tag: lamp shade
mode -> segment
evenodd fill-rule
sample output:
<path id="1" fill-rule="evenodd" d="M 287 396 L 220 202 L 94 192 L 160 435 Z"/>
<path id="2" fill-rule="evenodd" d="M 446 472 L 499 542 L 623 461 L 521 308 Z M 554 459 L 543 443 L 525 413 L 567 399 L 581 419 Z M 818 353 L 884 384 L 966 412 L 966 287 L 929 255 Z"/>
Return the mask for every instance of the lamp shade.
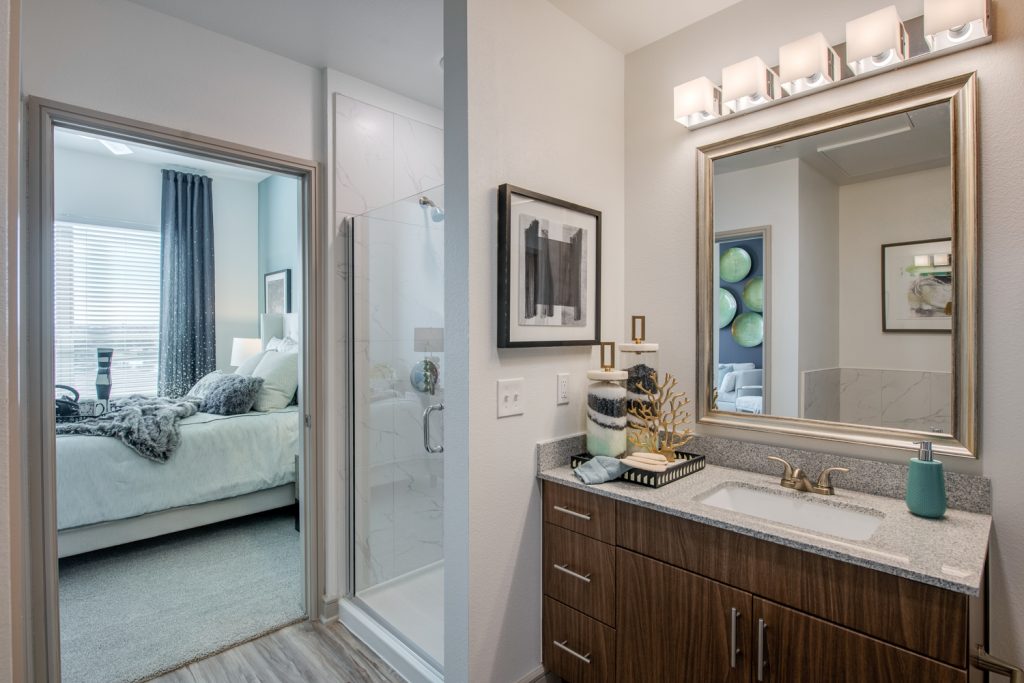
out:
<path id="1" fill-rule="evenodd" d="M 924 29 L 925 39 L 932 52 L 958 45 L 971 40 L 989 35 L 988 26 L 989 4 L 988 0 L 924 0 Z"/>
<path id="2" fill-rule="evenodd" d="M 701 77 L 674 87 L 674 117 L 676 121 L 688 127 L 717 117 L 721 115 L 721 91 L 716 84 L 706 77 Z"/>
<path id="3" fill-rule="evenodd" d="M 789 94 L 801 92 L 839 80 L 840 74 L 838 57 L 822 33 L 819 32 L 783 46 L 780 50 L 780 60 L 779 73 L 782 88 Z"/>
<path id="4" fill-rule="evenodd" d="M 886 67 L 908 59 L 908 42 L 906 30 L 894 5 L 884 8 L 846 23 L 846 56 L 848 65 L 855 74 L 859 74 Z"/>
<path id="5" fill-rule="evenodd" d="M 733 111 L 740 111 L 775 99 L 780 95 L 778 78 L 760 57 L 753 57 L 724 68 L 722 72 L 722 95 L 725 107 Z"/>
<path id="6" fill-rule="evenodd" d="M 245 361 L 259 353 L 262 349 L 262 343 L 260 338 L 233 338 L 232 349 L 230 361 L 230 365 L 237 367 L 243 364 Z"/>

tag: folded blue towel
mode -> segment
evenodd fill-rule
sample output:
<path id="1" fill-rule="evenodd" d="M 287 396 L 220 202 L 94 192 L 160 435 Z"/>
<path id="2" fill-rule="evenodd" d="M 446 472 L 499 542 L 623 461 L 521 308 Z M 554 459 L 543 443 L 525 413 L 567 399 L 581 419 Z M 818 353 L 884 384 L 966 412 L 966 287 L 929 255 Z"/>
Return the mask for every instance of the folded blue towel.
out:
<path id="1" fill-rule="evenodd" d="M 590 485 L 602 483 L 616 479 L 630 468 L 616 458 L 604 456 L 594 456 L 574 469 L 574 474 L 585 484 Z"/>

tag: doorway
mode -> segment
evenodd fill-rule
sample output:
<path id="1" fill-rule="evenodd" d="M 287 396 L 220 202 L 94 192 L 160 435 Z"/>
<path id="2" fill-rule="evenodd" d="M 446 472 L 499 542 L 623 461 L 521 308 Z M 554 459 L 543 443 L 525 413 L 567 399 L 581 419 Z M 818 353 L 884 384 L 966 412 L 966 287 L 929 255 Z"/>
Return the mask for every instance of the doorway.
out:
<path id="1" fill-rule="evenodd" d="M 130 680 L 155 674 L 294 621 L 317 616 L 324 572 L 320 566 L 318 395 L 319 340 L 317 164 L 54 103 L 29 100 L 29 173 L 27 230 L 22 245 L 22 330 L 28 392 L 31 555 L 34 608 L 44 618 L 33 620 L 34 668 L 47 680 Z M 106 177 L 130 155 L 136 167 L 112 185 L 163 176 L 161 223 L 94 209 L 103 184 L 75 196 L 89 181 L 89 164 L 104 164 Z M 207 291 L 187 311 L 188 295 L 174 296 L 169 271 L 183 277 L 181 292 Z M 163 650 L 157 658 L 132 648 L 153 649 L 138 633 L 147 623 Z M 174 255 L 171 244 L 201 245 L 208 234 L 206 252 Z M 291 214 L 291 233 L 262 234 Z M 236 228 L 253 234 L 225 240 L 223 231 Z M 203 213 L 219 228 L 202 233 Z M 204 203 L 202 187 L 212 189 L 212 208 Z M 183 338 L 191 347 L 183 357 L 175 356 Z M 192 322 L 206 312 L 210 329 Z M 177 242 L 168 242 L 175 229 L 186 231 Z"/>

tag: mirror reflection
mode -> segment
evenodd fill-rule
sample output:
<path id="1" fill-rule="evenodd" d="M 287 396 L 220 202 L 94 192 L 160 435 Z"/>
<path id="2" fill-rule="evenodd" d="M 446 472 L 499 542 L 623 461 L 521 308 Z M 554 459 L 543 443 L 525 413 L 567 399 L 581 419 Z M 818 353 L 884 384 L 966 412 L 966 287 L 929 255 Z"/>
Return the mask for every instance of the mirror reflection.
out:
<path id="1" fill-rule="evenodd" d="M 715 408 L 720 411 L 761 414 L 951 434 L 953 286 L 951 132 L 949 103 L 941 103 L 714 160 L 713 177 L 715 312 Z"/>

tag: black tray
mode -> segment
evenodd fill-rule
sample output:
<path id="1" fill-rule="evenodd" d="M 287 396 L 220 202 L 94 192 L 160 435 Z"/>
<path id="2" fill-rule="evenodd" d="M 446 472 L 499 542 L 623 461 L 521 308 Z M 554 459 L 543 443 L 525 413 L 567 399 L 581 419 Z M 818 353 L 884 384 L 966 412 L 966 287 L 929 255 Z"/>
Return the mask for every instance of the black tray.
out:
<path id="1" fill-rule="evenodd" d="M 635 468 L 628 469 L 621 475 L 620 479 L 652 488 L 657 488 L 705 469 L 706 460 L 704 456 L 677 451 L 678 460 L 664 472 L 652 472 Z M 587 453 L 571 456 L 570 461 L 571 468 L 575 468 L 584 462 L 590 460 L 593 456 Z"/>

